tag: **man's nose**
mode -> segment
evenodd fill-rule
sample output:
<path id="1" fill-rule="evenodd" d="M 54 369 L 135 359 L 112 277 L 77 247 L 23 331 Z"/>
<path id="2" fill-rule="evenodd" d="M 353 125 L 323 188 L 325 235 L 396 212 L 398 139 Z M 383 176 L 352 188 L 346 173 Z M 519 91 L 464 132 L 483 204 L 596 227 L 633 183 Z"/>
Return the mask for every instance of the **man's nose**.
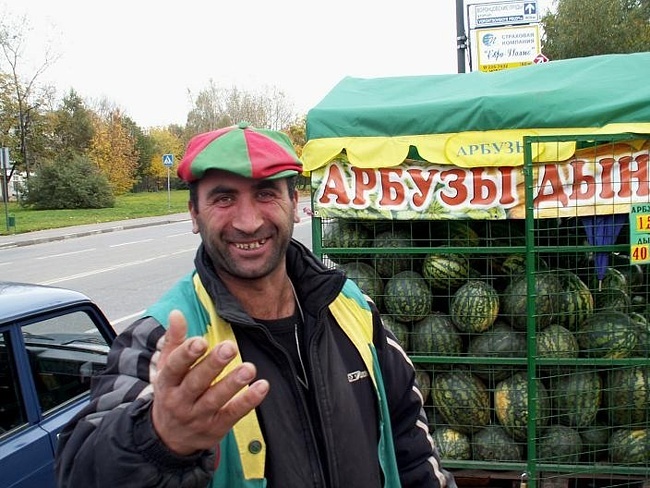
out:
<path id="1" fill-rule="evenodd" d="M 233 225 L 236 229 L 246 233 L 253 233 L 261 227 L 263 223 L 263 217 L 257 202 L 252 198 L 247 197 L 238 199 L 237 207 L 233 221 Z"/>

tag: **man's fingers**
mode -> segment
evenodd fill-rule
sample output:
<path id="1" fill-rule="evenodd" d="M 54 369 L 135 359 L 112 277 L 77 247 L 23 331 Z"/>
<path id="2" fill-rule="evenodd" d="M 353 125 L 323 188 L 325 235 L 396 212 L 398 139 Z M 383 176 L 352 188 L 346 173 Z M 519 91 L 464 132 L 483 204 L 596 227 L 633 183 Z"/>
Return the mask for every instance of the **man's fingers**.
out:
<path id="1" fill-rule="evenodd" d="M 249 412 L 257 407 L 265 398 L 269 391 L 269 384 L 267 380 L 260 379 L 256 381 L 235 395 L 221 408 L 215 408 L 214 412 L 213 425 L 216 430 L 217 436 L 221 438 L 242 418 Z M 203 399 L 209 401 L 215 406 L 220 403 L 220 397 L 213 392 L 218 388 L 216 384 L 206 395 Z M 253 365 L 249 363 L 243 363 L 242 368 L 250 367 L 254 371 Z M 207 399 L 206 397 L 214 395 L 214 398 Z M 242 380 L 237 379 L 234 386 Z M 232 376 L 237 376 L 237 372 L 233 372 Z M 220 382 L 222 387 L 224 382 Z"/>
<path id="2" fill-rule="evenodd" d="M 182 387 L 186 394 L 193 398 L 201 396 L 208 390 L 215 379 L 223 370 L 226 366 L 237 354 L 237 346 L 231 341 L 223 341 L 215 346 L 208 355 L 195 364 L 187 374 L 183 381 Z M 255 373 L 253 370 L 253 374 L 248 380 L 243 382 L 234 390 L 232 394 L 253 379 Z"/>

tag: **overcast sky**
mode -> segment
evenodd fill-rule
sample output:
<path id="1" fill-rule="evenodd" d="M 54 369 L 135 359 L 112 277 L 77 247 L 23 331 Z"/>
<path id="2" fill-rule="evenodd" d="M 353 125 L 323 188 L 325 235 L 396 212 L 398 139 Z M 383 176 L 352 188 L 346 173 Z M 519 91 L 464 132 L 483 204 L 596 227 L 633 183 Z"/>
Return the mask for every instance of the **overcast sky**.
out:
<path id="1" fill-rule="evenodd" d="M 284 91 L 298 113 L 305 113 L 320 101 L 335 84 L 346 76 L 373 77 L 457 73 L 456 42 L 456 0 L 403 0 L 396 2 L 382 2 L 375 0 L 330 0 L 318 3 L 307 0 L 114 0 L 102 2 L 74 0 L 5 0 L 3 11 L 15 16 L 25 15 L 32 30 L 26 36 L 29 43 L 26 58 L 35 66 L 42 64 L 42 49 L 48 42 L 61 57 L 38 79 L 55 85 L 60 95 L 73 88 L 85 99 L 106 98 L 122 109 L 141 127 L 163 126 L 172 123 L 184 125 L 190 106 L 187 90 L 195 93 L 208 86 L 210 79 L 226 89 L 234 86 L 251 91 L 273 86 Z"/>

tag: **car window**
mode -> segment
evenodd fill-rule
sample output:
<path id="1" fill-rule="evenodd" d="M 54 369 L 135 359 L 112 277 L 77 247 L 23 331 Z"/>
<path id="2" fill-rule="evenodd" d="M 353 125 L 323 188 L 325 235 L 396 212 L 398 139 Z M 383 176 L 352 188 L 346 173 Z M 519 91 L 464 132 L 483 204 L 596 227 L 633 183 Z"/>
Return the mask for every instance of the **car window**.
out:
<path id="1" fill-rule="evenodd" d="M 27 424 L 27 417 L 23 400 L 19 388 L 19 380 L 17 375 L 16 366 L 13 360 L 10 348 L 11 344 L 8 331 L 0 334 L 0 436 L 9 431 Z"/>
<path id="2" fill-rule="evenodd" d="M 22 328 L 23 336 L 41 409 L 46 413 L 87 392 L 90 388 L 90 378 L 105 368 L 109 346 L 100 333 L 89 315 L 81 311 L 76 311 L 27 325 Z"/>

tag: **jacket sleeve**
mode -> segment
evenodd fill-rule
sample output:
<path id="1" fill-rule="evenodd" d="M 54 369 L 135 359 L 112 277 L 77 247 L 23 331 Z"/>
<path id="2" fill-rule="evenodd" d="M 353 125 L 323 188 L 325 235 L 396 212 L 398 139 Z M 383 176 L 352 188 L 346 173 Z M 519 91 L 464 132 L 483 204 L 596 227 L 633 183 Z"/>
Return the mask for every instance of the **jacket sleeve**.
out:
<path id="1" fill-rule="evenodd" d="M 144 318 L 137 321 L 118 336 L 109 353 L 106 371 L 92 380 L 90 403 L 64 427 L 60 435 L 57 448 L 56 469 L 59 488 L 74 487 L 206 487 L 211 480 L 215 462 L 215 451 L 207 451 L 184 457 L 175 455 L 157 438 L 150 415 L 153 392 L 150 380 L 156 371 L 156 362 L 165 329 L 152 318 Z"/>
<path id="2" fill-rule="evenodd" d="M 384 327 L 379 313 L 374 309 L 374 340 L 378 353 L 387 396 L 391 419 L 391 426 L 402 488 L 437 488 L 457 488 L 452 474 L 442 468 L 439 454 L 429 431 L 427 418 L 423 406 L 423 398 L 415 380 L 415 371 L 412 363 L 392 333 Z"/>

